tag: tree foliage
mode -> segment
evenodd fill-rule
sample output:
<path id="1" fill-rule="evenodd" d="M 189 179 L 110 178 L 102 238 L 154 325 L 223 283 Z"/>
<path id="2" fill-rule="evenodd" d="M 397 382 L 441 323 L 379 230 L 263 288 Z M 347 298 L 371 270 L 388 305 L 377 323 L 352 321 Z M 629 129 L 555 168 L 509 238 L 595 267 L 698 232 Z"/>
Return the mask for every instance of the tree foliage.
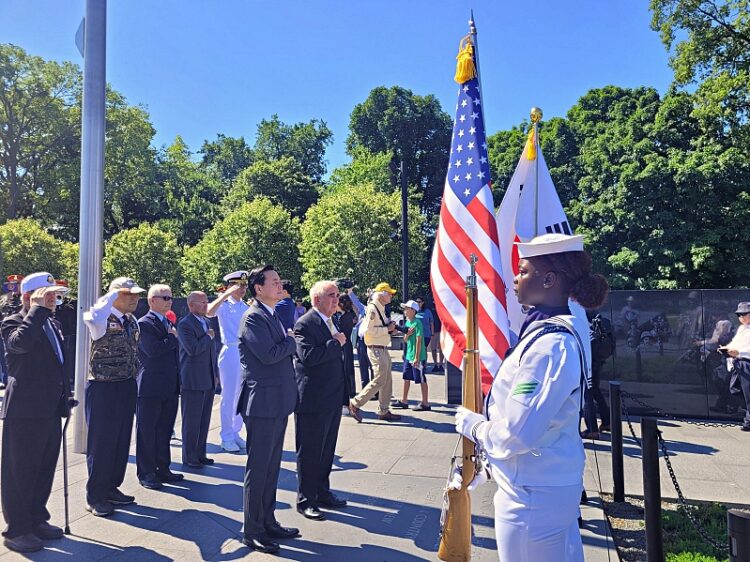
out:
<path id="1" fill-rule="evenodd" d="M 380 281 L 387 281 L 397 287 L 401 278 L 401 245 L 392 241 L 389 236 L 393 230 L 388 221 L 401 219 L 400 193 L 387 194 L 377 190 L 369 183 L 335 191 L 324 195 L 317 204 L 309 210 L 302 225 L 302 241 L 300 245 L 300 259 L 304 269 L 303 282 L 307 287 L 319 280 L 345 276 L 354 278 L 360 287 L 372 287 Z M 410 278 L 414 287 L 417 283 L 416 273 L 424 270 L 427 251 L 423 229 L 424 218 L 415 204 L 409 207 L 409 228 Z"/>
<path id="2" fill-rule="evenodd" d="M 366 100 L 356 106 L 351 113 L 347 149 L 350 155 L 355 155 L 358 148 L 362 147 L 373 153 L 392 152 L 391 176 L 396 179 L 398 167 L 402 160 L 405 164 L 408 185 L 417 187 L 422 196 L 421 209 L 430 215 L 438 212 L 443 190 L 450 146 L 452 124 L 450 116 L 443 111 L 438 100 L 432 95 L 420 96 L 407 89 L 396 86 L 389 88 L 380 86 L 372 90 Z"/>
<path id="3" fill-rule="evenodd" d="M 292 157 L 299 163 L 304 173 L 316 182 L 320 182 L 326 172 L 325 151 L 328 145 L 332 143 L 333 134 L 324 121 L 317 119 L 313 119 L 306 123 L 299 122 L 292 125 L 285 124 L 279 120 L 278 115 L 274 114 L 270 120 L 262 120 L 258 126 L 254 153 L 256 160 L 274 161 L 287 157 Z"/>
<path id="4" fill-rule="evenodd" d="M 352 161 L 334 170 L 326 187 L 325 191 L 335 191 L 353 186 L 369 183 L 378 191 L 389 193 L 393 192 L 397 179 L 392 175 L 391 165 L 393 158 L 392 152 L 373 153 L 363 147 L 358 147 L 352 150 Z"/>
<path id="5" fill-rule="evenodd" d="M 238 175 L 229 192 L 223 202 L 226 209 L 230 211 L 259 196 L 263 196 L 269 199 L 272 203 L 280 205 L 290 211 L 293 216 L 301 218 L 310 206 L 318 199 L 318 187 L 312 179 L 304 173 L 301 165 L 292 157 L 284 156 L 277 160 L 269 161 L 257 161 Z"/>
<path id="6" fill-rule="evenodd" d="M 252 148 L 247 145 L 244 137 L 235 138 L 219 134 L 214 142 L 204 141 L 200 152 L 202 156 L 202 165 L 212 171 L 222 180 L 231 182 L 239 173 L 253 163 L 255 157 Z"/>
<path id="7" fill-rule="evenodd" d="M 216 223 L 195 246 L 186 249 L 182 262 L 185 291 L 202 290 L 213 293 L 224 275 L 229 272 L 242 269 L 248 270 L 265 263 L 273 263 L 282 277 L 298 282 L 301 275 L 298 253 L 300 237 L 298 219 L 292 217 L 287 210 L 263 197 L 258 197 L 233 211 L 222 220 Z"/>
<path id="8" fill-rule="evenodd" d="M 72 244 L 59 240 L 44 230 L 38 222 L 32 219 L 17 219 L 11 220 L 0 226 L 0 278 L 5 279 L 7 275 L 14 274 L 26 275 L 30 273 L 41 271 L 47 271 L 56 278 L 64 278 L 70 274 L 70 256 Z"/>
<path id="9" fill-rule="evenodd" d="M 113 279 L 120 276 L 129 276 L 144 288 L 156 283 L 167 283 L 176 292 L 182 284 L 180 262 L 182 253 L 175 236 L 147 223 L 143 223 L 136 227 L 117 233 L 105 244 L 102 267 L 103 284 L 107 284 Z"/>

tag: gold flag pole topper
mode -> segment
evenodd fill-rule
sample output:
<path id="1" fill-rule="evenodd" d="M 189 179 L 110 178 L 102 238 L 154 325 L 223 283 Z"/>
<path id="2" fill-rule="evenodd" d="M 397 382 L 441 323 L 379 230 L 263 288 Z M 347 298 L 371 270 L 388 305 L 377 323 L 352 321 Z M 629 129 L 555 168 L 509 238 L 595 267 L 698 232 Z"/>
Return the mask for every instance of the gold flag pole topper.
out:
<path id="1" fill-rule="evenodd" d="M 437 558 L 445 562 L 468 562 L 471 557 L 471 499 L 467 488 L 474 478 L 478 469 L 477 465 L 478 461 L 475 444 L 467 437 L 460 437 L 456 447 L 462 444 L 461 465 L 462 487 L 457 490 L 445 486 L 443 512 L 441 516 L 441 534 Z M 462 396 L 462 406 L 480 414 L 482 406 L 478 341 L 476 264 L 478 260 L 476 255 L 470 254 L 470 273 L 466 281 L 466 348 L 464 352 Z M 452 479 L 457 458 L 454 450 L 448 481 Z"/>

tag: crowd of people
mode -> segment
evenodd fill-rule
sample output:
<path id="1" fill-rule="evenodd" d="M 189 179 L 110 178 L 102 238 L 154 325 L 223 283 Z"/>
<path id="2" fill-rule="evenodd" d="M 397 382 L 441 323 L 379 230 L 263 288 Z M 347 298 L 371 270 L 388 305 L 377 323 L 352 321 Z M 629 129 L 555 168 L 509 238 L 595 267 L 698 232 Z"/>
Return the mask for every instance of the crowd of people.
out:
<path id="1" fill-rule="evenodd" d="M 188 313 L 178 320 L 171 309 L 174 299 L 170 286 L 155 283 L 147 291 L 130 278 L 119 277 L 82 317 L 92 339 L 85 395 L 85 415 L 88 428 L 86 507 L 94 516 L 107 516 L 136 498 L 121 491 L 127 467 L 134 421 L 136 425 L 136 472 L 140 485 L 151 490 L 185 479 L 185 473 L 173 471 L 170 445 L 179 406 L 181 413 L 181 464 L 185 471 L 200 470 L 214 462 L 205 452 L 215 394 L 220 394 L 220 447 L 228 453 L 246 453 L 243 542 L 259 552 L 278 552 L 278 540 L 298 536 L 300 530 L 280 525 L 274 514 L 283 440 L 289 415 L 294 414 L 298 480 L 297 511 L 310 520 L 325 520 L 325 508 L 345 508 L 347 501 L 331 492 L 329 479 L 342 415 L 347 413 L 361 423 L 361 407 L 375 395 L 380 395 L 379 420 L 394 421 L 401 417 L 388 411 L 391 395 L 390 333 L 402 331 L 406 341 L 404 397 L 395 404 L 405 405 L 409 380 L 422 385 L 422 399 L 414 410 L 430 410 L 424 378 L 426 351 L 434 324 L 415 301 L 405 302 L 406 326 L 398 326 L 384 308 L 396 291 L 383 282 L 369 292 L 367 305 L 358 300 L 352 283 L 342 292 L 335 281 L 320 281 L 311 287 L 309 311 L 300 299 L 293 299 L 293 283 L 282 279 L 271 265 L 229 273 L 224 278 L 224 289 L 214 301 L 198 290 L 186 296 Z M 61 538 L 63 530 L 50 524 L 47 506 L 61 443 L 61 422 L 74 406 L 68 366 L 74 359 L 55 314 L 69 289 L 44 271 L 14 279 L 18 308 L 5 311 L 1 330 L 7 358 L 7 387 L 0 415 L 3 419 L 1 503 L 7 526 L 3 533 L 5 546 L 14 551 L 31 552 L 41 549 L 45 540 Z M 362 391 L 355 389 L 354 349 L 358 350 Z M 149 310 L 138 319 L 133 315 L 144 292 Z"/>

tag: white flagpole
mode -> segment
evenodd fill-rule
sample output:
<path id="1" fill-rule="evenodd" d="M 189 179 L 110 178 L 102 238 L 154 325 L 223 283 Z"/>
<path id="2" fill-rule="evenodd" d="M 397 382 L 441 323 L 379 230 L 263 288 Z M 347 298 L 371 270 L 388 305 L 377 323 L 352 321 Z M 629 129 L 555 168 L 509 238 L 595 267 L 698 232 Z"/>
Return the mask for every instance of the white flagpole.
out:
<path id="1" fill-rule="evenodd" d="M 83 312 L 88 310 L 100 295 L 102 252 L 104 173 L 105 116 L 106 59 L 106 0 L 86 0 L 84 36 L 84 73 L 82 117 L 79 252 L 79 282 L 78 293 L 76 343 L 75 395 L 80 405 L 73 410 L 74 432 L 74 453 L 85 453 L 87 433 L 85 421 L 85 390 L 90 354 L 90 335 L 83 321 Z"/>
<path id="2" fill-rule="evenodd" d="M 539 133 L 538 125 L 543 115 L 542 109 L 533 106 L 530 113 L 533 129 L 535 151 L 534 200 L 534 236 L 539 236 L 539 227 L 538 223 L 539 215 L 539 158 L 540 152 Z"/>

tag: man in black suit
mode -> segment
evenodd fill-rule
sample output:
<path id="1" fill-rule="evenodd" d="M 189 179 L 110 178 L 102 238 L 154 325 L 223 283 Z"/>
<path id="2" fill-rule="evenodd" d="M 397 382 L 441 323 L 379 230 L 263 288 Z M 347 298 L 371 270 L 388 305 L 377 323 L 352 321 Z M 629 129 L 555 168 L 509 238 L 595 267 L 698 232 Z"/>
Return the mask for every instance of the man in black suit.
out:
<path id="1" fill-rule="evenodd" d="M 179 392 L 178 342 L 176 329 L 165 316 L 172 306 L 172 293 L 169 285 L 157 284 L 150 287 L 148 293 L 149 312 L 138 320 L 140 335 L 138 352 L 140 363 L 136 417 L 137 422 L 136 461 L 138 478 L 142 486 L 152 489 L 162 488 L 162 482 L 175 482 L 183 480 L 183 475 L 171 472 L 169 468 L 171 461 L 170 442 L 178 408 Z"/>
<path id="2" fill-rule="evenodd" d="M 295 415 L 298 485 L 297 510 L 310 520 L 321 520 L 325 518 L 319 507 L 344 507 L 347 501 L 332 494 L 330 490 L 330 477 L 343 407 L 349 401 L 344 370 L 342 345 L 346 342 L 346 338 L 334 324 L 332 317 L 337 308 L 339 296 L 337 285 L 331 281 L 319 281 L 310 289 L 312 308 L 297 321 L 294 330 L 297 348 L 296 377 L 300 399 Z"/>
<path id="3" fill-rule="evenodd" d="M 179 322 L 177 328 L 179 343 L 179 361 L 181 388 L 182 442 L 182 463 L 192 468 L 199 469 L 215 461 L 206 457 L 206 446 L 215 389 L 218 384 L 218 370 L 217 357 L 214 341 L 215 334 L 206 317 L 208 301 L 205 293 L 197 291 L 188 294 L 187 303 L 190 313 Z"/>
<path id="4" fill-rule="evenodd" d="M 271 265 L 253 269 L 248 278 L 248 289 L 255 300 L 246 313 L 241 324 L 239 349 L 243 380 L 243 384 L 238 403 L 238 413 L 242 415 L 246 426 L 248 455 L 244 483 L 244 518 L 243 543 L 260 552 L 278 552 L 279 546 L 273 538 L 291 538 L 299 535 L 299 529 L 282 527 L 275 518 L 276 495 L 284 437 L 289 415 L 294 411 L 297 403 L 297 392 L 293 363 L 296 346 L 291 331 L 287 332 L 274 312 L 275 305 L 283 297 L 281 278 Z"/>
<path id="5" fill-rule="evenodd" d="M 23 309 L 5 318 L 2 324 L 2 335 L 5 342 L 9 374 L 7 386 L 0 416 L 3 420 L 1 484 L 2 510 L 7 526 L 3 533 L 5 547 L 18 552 L 33 552 L 43 548 L 43 540 L 60 539 L 63 535 L 62 529 L 49 524 L 50 514 L 45 507 L 51 492 L 61 441 L 61 418 L 69 415 L 69 384 L 65 377 L 63 343 L 58 323 L 50 317 L 56 308 L 57 297 L 68 290 L 56 285 L 53 277 L 47 272 L 38 272 L 25 277 L 21 285 Z"/>

